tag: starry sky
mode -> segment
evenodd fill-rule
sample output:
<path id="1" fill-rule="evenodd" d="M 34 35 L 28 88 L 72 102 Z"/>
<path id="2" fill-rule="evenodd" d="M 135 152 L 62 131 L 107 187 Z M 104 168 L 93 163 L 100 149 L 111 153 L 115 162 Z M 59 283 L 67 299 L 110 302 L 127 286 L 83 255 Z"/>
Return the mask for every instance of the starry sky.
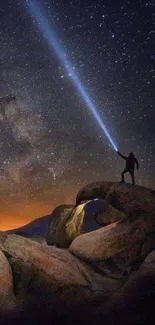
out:
<path id="1" fill-rule="evenodd" d="M 26 0 L 1 0 L 0 7 L 0 98 L 13 95 L 17 98 L 10 102 L 0 100 L 0 230 L 8 229 L 20 226 L 42 215 L 50 214 L 57 205 L 64 203 L 74 203 L 78 190 L 87 183 L 104 180 L 119 181 L 124 162 L 110 146 L 107 139 L 87 107 L 72 81 L 67 74 L 55 53 L 51 51 L 47 42 L 35 21 L 28 11 Z M 137 184 L 155 189 L 155 101 L 155 59 L 154 55 L 155 41 L 155 5 L 153 1 L 133 0 L 123 1 L 105 0 L 46 0 L 36 1 L 44 11 L 48 23 L 56 33 L 62 48 L 85 87 L 120 151 L 125 155 L 133 150 L 140 164 L 140 169 L 136 174 Z M 126 181 L 130 181 L 127 175 Z"/>

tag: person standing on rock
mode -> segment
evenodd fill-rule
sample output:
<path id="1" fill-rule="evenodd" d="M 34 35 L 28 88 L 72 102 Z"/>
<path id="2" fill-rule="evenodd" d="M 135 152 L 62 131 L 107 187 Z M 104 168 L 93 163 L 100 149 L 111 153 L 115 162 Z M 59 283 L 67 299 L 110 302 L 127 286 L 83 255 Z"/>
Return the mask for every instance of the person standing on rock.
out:
<path id="1" fill-rule="evenodd" d="M 137 167 L 137 171 L 139 168 L 139 164 L 137 160 L 132 152 L 129 153 L 129 156 L 123 156 L 118 150 L 117 152 L 121 158 L 122 157 L 125 161 L 126 159 L 126 167 L 121 174 L 122 177 L 121 182 L 124 183 L 125 183 L 124 175 L 127 173 L 129 173 L 131 177 L 132 181 L 132 184 L 135 185 L 135 181 L 134 170 L 136 164 Z"/>

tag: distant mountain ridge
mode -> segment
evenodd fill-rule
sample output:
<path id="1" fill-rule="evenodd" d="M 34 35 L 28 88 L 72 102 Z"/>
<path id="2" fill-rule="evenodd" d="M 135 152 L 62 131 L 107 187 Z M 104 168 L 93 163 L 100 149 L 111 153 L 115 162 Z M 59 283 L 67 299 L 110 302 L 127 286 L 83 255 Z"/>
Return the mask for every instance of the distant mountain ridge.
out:
<path id="1" fill-rule="evenodd" d="M 50 215 L 42 217 L 41 217 L 29 223 L 24 226 L 20 227 L 16 229 L 13 229 L 6 232 L 9 234 L 14 234 L 26 237 L 33 238 L 45 238 L 48 230 L 48 227 Z"/>

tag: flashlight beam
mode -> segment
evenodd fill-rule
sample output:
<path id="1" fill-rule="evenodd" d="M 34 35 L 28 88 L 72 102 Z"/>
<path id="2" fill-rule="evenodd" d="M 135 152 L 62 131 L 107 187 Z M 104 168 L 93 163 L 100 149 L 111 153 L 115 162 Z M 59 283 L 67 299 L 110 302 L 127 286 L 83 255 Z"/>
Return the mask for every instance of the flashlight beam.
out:
<path id="1" fill-rule="evenodd" d="M 76 74 L 67 58 L 65 53 L 61 47 L 60 43 L 54 31 L 48 22 L 45 16 L 44 16 L 42 8 L 38 5 L 36 0 L 27 0 L 26 2 L 26 6 L 30 14 L 35 21 L 38 27 L 47 41 L 51 51 L 53 52 L 53 50 L 54 50 L 59 60 L 63 66 L 67 73 L 69 75 L 78 91 L 81 96 L 101 128 L 104 132 L 110 143 L 115 151 L 118 151 L 117 147 L 109 133 L 104 123 L 99 115 L 97 111 L 97 109 L 90 98 L 81 81 L 77 74 Z"/>

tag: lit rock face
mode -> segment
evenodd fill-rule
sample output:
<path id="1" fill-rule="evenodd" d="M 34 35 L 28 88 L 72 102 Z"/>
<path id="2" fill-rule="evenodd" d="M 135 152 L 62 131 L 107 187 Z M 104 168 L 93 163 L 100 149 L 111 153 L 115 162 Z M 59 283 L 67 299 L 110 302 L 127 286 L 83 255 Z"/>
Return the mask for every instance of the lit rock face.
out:
<path id="1" fill-rule="evenodd" d="M 74 208 L 72 206 L 60 208 L 60 207 L 54 210 L 53 214 L 51 216 L 51 221 L 49 225 L 49 230 L 47 236 L 47 243 L 51 245 L 55 245 L 62 248 L 68 247 L 74 238 L 81 234 L 81 233 L 98 229 L 101 227 L 95 220 L 95 215 L 99 209 L 101 211 L 101 207 L 105 205 L 103 201 L 94 201 L 92 202 L 86 202 Z"/>
<path id="2" fill-rule="evenodd" d="M 47 237 L 47 243 L 51 245 L 55 245 L 62 248 L 68 247 L 75 238 L 81 234 L 93 231 L 99 229 L 104 226 L 118 220 L 122 220 L 125 218 L 125 214 L 118 210 L 113 207 L 104 200 L 100 199 L 95 199 L 97 200 L 86 201 L 80 204 L 74 208 L 72 207 L 63 207 L 63 211 L 60 207 L 55 210 L 54 211 L 51 217 L 51 220 Z"/>
<path id="3" fill-rule="evenodd" d="M 104 226 L 118 220 L 122 220 L 125 219 L 125 214 L 119 211 L 114 208 L 104 200 L 100 199 L 95 199 L 97 200 L 86 201 L 86 202 L 79 205 L 74 209 L 73 210 L 66 224 L 66 232 L 68 236 L 70 243 L 74 240 L 73 239 L 82 234 L 85 233 L 93 231 L 99 229 Z"/>
<path id="4" fill-rule="evenodd" d="M 143 218 L 147 220 L 145 224 L 146 228 L 149 222 L 151 222 L 151 226 L 154 219 L 155 203 L 155 194 L 152 190 L 137 186 L 133 186 L 129 184 L 124 184 L 108 182 L 99 182 L 88 185 L 78 193 L 76 201 L 80 203 L 74 207 L 72 206 L 63 206 L 56 209 L 51 216 L 51 220 L 47 237 L 47 243 L 51 245 L 55 245 L 62 248 L 69 247 L 74 239 L 79 236 L 99 229 L 110 224 L 130 218 L 132 222 L 136 218 L 142 217 L 140 228 L 144 227 Z M 147 237 L 147 244 L 143 242 L 144 246 L 148 246 L 149 237 Z M 151 240 L 152 242 L 152 235 Z"/>
<path id="5" fill-rule="evenodd" d="M 62 248 L 68 247 L 68 241 L 66 237 L 65 228 L 66 223 L 73 209 L 73 206 L 71 205 L 61 205 L 54 210 L 49 220 L 49 225 L 48 232 L 46 238 L 47 244 L 50 245 L 55 245 L 59 247 L 64 247 Z"/>
<path id="6" fill-rule="evenodd" d="M 65 226 L 66 230 L 66 233 L 70 244 L 76 236 L 78 236 L 83 233 L 92 231 L 100 228 L 101 226 L 97 223 L 95 218 L 97 213 L 103 209 L 104 205 L 104 201 L 102 200 L 96 200 L 92 201 L 89 201 L 81 204 L 76 207 L 73 210 Z"/>

